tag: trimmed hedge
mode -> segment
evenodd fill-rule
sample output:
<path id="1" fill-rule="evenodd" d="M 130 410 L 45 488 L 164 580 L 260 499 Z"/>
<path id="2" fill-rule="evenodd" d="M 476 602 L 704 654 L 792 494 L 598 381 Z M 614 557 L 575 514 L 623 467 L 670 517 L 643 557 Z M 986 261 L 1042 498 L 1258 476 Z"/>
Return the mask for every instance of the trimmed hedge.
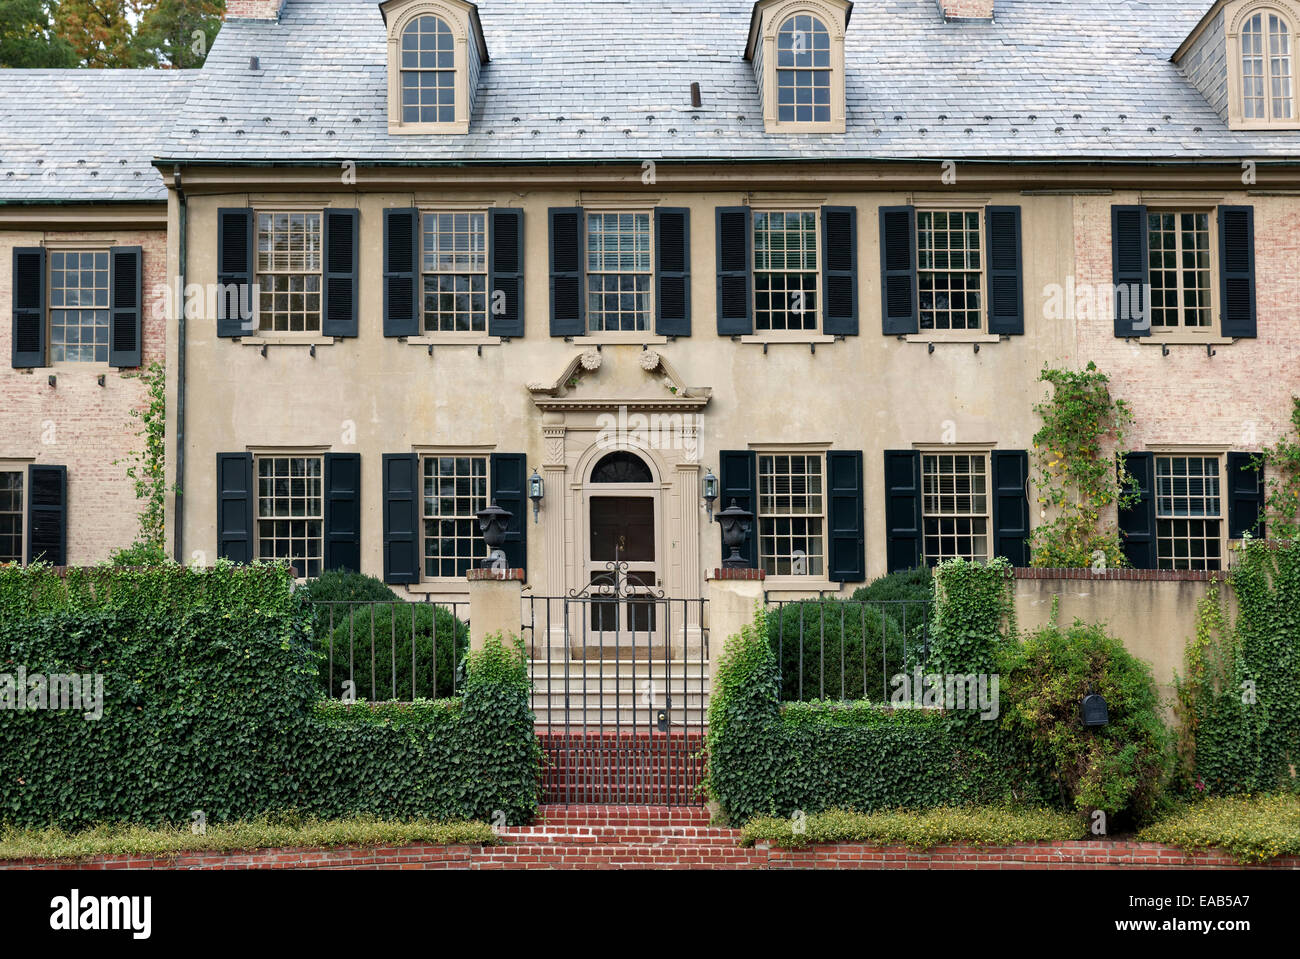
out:
<path id="1" fill-rule="evenodd" d="M 1300 797 L 1286 794 L 1268 796 L 1252 796 L 1216 797 L 1182 806 L 1142 830 L 1137 837 L 1141 840 L 1169 844 L 1191 851 L 1213 848 L 1223 848 L 1243 863 L 1262 862 L 1282 856 L 1300 856 Z"/>
<path id="2" fill-rule="evenodd" d="M 97 822 L 184 823 L 199 809 L 209 823 L 240 821 L 296 808 L 325 819 L 365 814 L 388 817 L 488 819 L 499 809 L 513 822 L 527 821 L 536 805 L 537 747 L 529 711 L 526 669 L 518 655 L 495 642 L 471 662 L 463 701 L 414 711 L 406 722 L 375 722 L 364 706 L 344 717 L 318 712 L 317 656 L 311 649 L 311 610 L 285 567 L 221 563 L 212 571 L 187 568 L 69 570 L 65 582 L 49 566 L 0 566 L 0 673 L 102 675 L 103 717 L 90 722 L 78 711 L 0 709 L 0 822 L 75 828 Z"/>
<path id="3" fill-rule="evenodd" d="M 920 812 L 905 811 L 865 814 L 844 810 L 834 810 L 807 816 L 800 821 L 765 817 L 756 818 L 743 826 L 741 844 L 746 845 L 767 841 L 778 847 L 797 847 L 825 843 L 859 843 L 883 846 L 904 845 L 921 850 L 945 844 L 984 845 L 1006 845 L 1031 842 L 1060 842 L 1087 838 L 1088 826 L 1080 815 L 1038 808 L 1019 810 L 992 807 L 940 808 Z"/>

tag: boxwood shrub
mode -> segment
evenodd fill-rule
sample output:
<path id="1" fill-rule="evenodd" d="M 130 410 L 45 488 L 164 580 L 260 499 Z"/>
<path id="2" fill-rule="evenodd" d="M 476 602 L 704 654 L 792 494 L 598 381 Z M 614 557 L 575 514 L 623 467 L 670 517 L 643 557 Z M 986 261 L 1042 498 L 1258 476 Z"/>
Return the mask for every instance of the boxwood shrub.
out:
<path id="1" fill-rule="evenodd" d="M 463 685 L 466 656 L 469 645 L 469 627 L 447 608 L 424 603 L 391 602 L 336 606 L 333 632 L 317 631 L 318 646 L 322 656 L 320 670 L 322 685 L 335 697 L 343 692 L 343 683 L 351 677 L 357 696 L 372 699 L 440 698 L 453 695 Z M 320 618 L 320 605 L 316 603 L 316 616 Z"/>
<path id="2" fill-rule="evenodd" d="M 765 618 L 769 642 L 779 658 L 782 700 L 787 700 L 886 698 L 889 678 L 906 669 L 903 631 L 894 619 L 882 613 L 878 606 L 832 599 L 789 601 L 769 610 Z"/>

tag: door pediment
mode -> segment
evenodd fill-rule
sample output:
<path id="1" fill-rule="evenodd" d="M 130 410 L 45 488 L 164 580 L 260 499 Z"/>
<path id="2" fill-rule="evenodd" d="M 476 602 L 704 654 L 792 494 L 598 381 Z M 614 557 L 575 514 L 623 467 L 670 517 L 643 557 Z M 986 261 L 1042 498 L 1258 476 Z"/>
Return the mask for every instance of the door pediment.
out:
<path id="1" fill-rule="evenodd" d="M 711 397 L 711 387 L 689 387 L 663 354 L 653 349 L 636 350 L 612 348 L 602 351 L 593 347 L 575 355 L 553 382 L 529 383 L 528 388 L 536 406 L 544 411 L 608 410 L 623 407 L 631 410 L 697 412 L 707 405 Z"/>

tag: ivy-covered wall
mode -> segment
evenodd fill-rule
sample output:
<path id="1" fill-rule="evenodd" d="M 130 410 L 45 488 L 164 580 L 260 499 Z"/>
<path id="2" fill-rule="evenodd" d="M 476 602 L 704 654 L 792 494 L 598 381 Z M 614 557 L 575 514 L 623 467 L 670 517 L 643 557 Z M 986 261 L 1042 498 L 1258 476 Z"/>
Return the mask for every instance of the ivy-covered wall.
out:
<path id="1" fill-rule="evenodd" d="M 490 818 L 500 809 L 510 822 L 526 821 L 535 809 L 538 753 L 529 710 L 527 673 L 516 652 L 493 640 L 470 661 L 463 698 L 398 708 L 321 704 L 309 607 L 284 568 L 268 566 L 235 567 L 223 564 L 212 570 L 181 568 L 69 570 L 65 581 L 47 567 L 0 566 L 0 821 L 75 827 L 99 821 L 188 822 L 198 813 L 210 823 L 293 809 L 328 817 L 362 814 L 440 818 Z M 102 701 L 72 709 L 28 708 L 42 704 L 37 676 L 80 676 L 102 690 Z"/>

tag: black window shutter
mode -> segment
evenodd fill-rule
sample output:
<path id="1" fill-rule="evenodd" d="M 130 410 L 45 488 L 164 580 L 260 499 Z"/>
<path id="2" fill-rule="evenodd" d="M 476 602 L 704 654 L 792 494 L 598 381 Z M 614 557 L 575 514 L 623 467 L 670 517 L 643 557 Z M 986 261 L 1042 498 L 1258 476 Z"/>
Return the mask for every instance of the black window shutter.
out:
<path id="1" fill-rule="evenodd" d="M 142 249 L 138 246 L 111 248 L 109 252 L 109 290 L 110 312 L 109 339 L 109 366 L 121 368 L 133 368 L 142 366 L 142 301 L 143 297 L 142 278 Z"/>
<path id="2" fill-rule="evenodd" d="M 418 536 L 420 483 L 418 455 L 412 453 L 384 454 L 382 458 L 383 498 L 383 567 L 384 581 L 391 584 L 412 584 L 418 582 L 420 569 Z"/>
<path id="3" fill-rule="evenodd" d="M 656 333 L 663 336 L 691 336 L 690 247 L 690 231 L 689 210 L 685 208 L 655 208 L 655 297 Z"/>
<path id="4" fill-rule="evenodd" d="M 1003 335 L 1024 335 L 1024 323 L 1022 222 L 1020 206 L 990 206 L 985 211 L 986 223 L 988 267 L 989 333 Z"/>
<path id="5" fill-rule="evenodd" d="M 217 337 L 237 337 L 253 334 L 252 315 L 244 315 L 244 306 L 256 302 L 252 286 L 254 269 L 254 214 L 251 208 L 223 208 L 218 210 L 218 282 L 221 287 L 217 323 Z"/>
<path id="6" fill-rule="evenodd" d="M 905 571 L 923 565 L 922 532 L 922 494 L 920 453 L 913 450 L 887 450 L 884 454 L 886 497 L 887 565 L 889 572 Z"/>
<path id="7" fill-rule="evenodd" d="M 1008 559 L 1013 566 L 1024 567 L 1029 566 L 1030 515 L 1028 497 L 1028 476 L 1029 464 L 1027 451 L 1012 451 L 996 450 L 991 453 L 991 469 L 993 477 L 993 523 L 994 531 L 993 554 Z"/>
<path id="8" fill-rule="evenodd" d="M 239 563 L 250 563 L 253 559 L 253 458 L 251 453 L 217 453 L 217 546 L 218 556 Z"/>
<path id="9" fill-rule="evenodd" d="M 67 513 L 67 467 L 59 465 L 31 465 L 28 469 L 28 511 L 27 562 L 43 561 L 56 566 L 67 566 L 66 541 Z"/>
<path id="10" fill-rule="evenodd" d="M 419 211 L 413 208 L 395 208 L 384 210 L 383 247 L 383 332 L 385 337 L 416 336 L 420 331 L 420 232 Z"/>
<path id="11" fill-rule="evenodd" d="M 1240 539 L 1247 533 L 1256 538 L 1262 538 L 1266 535 L 1264 526 L 1266 491 L 1262 470 L 1252 464 L 1260 457 L 1260 453 L 1230 452 L 1226 456 L 1229 539 Z"/>
<path id="12" fill-rule="evenodd" d="M 1220 206 L 1218 210 L 1221 305 L 1221 331 L 1223 336 L 1253 338 L 1257 336 L 1255 274 L 1255 254 L 1253 206 Z"/>
<path id="13" fill-rule="evenodd" d="M 903 335 L 919 332 L 916 248 L 916 211 L 911 205 L 880 208 L 880 228 L 882 308 L 883 335 Z"/>
<path id="14" fill-rule="evenodd" d="M 1115 317 L 1114 322 L 1114 336 L 1119 337 L 1150 336 L 1151 332 L 1150 304 L 1146 302 L 1149 277 L 1147 208 L 1143 206 L 1112 206 L 1112 252 Z"/>
<path id="15" fill-rule="evenodd" d="M 823 254 L 823 332 L 828 335 L 859 335 L 858 307 L 857 246 L 857 207 L 821 207 Z"/>
<path id="16" fill-rule="evenodd" d="M 325 500 L 323 569 L 360 572 L 361 456 L 355 453 L 327 453 L 324 458 L 324 476 Z"/>
<path id="17" fill-rule="evenodd" d="M 830 580 L 838 582 L 862 582 L 865 578 L 865 551 L 863 457 L 862 451 L 829 451 L 827 455 L 829 510 L 828 576 Z"/>
<path id="18" fill-rule="evenodd" d="M 1156 518 L 1154 454 L 1149 452 L 1133 452 L 1125 454 L 1125 465 L 1127 470 L 1135 479 L 1140 497 L 1132 506 L 1118 509 L 1118 523 L 1121 534 L 1121 546 L 1126 557 L 1132 566 L 1139 569 L 1154 569 L 1158 566 L 1156 548 Z"/>
<path id="19" fill-rule="evenodd" d="M 359 285 L 358 278 L 359 236 L 359 212 L 354 209 L 326 209 L 323 218 L 323 260 L 324 266 L 322 306 L 322 335 L 338 337 L 358 337 Z"/>
<path id="20" fill-rule="evenodd" d="M 584 306 L 584 214 L 582 208 L 549 208 L 548 215 L 550 288 L 550 335 L 557 337 L 580 336 L 585 333 Z"/>
<path id="21" fill-rule="evenodd" d="M 492 453 L 490 460 L 490 469 L 493 501 L 500 507 L 512 513 L 503 547 L 509 567 L 515 569 L 525 569 L 527 557 L 526 541 L 528 500 L 527 495 L 527 468 L 525 455 L 512 453 Z"/>
<path id="22" fill-rule="evenodd" d="M 734 207 L 720 207 L 716 209 L 717 304 L 716 309 L 718 333 L 725 336 L 749 334 L 753 332 L 751 283 L 752 269 L 752 244 L 751 211 L 747 206 Z"/>
<path id="23" fill-rule="evenodd" d="M 45 320 L 46 252 L 43 248 L 14 248 L 12 282 L 12 368 L 33 368 L 46 366 Z"/>
<path id="24" fill-rule="evenodd" d="M 747 450 L 731 451 L 720 451 L 720 495 L 716 510 L 728 508 L 733 504 L 754 513 L 753 528 L 741 551 L 751 568 L 758 568 L 758 553 L 757 542 L 759 534 L 757 511 L 756 482 L 757 457 L 755 452 Z M 727 558 L 731 552 L 723 545 L 722 558 Z"/>
<path id="25" fill-rule="evenodd" d="M 488 331 L 490 335 L 515 338 L 524 336 L 524 210 L 516 208 L 492 208 L 489 213 L 489 232 Z"/>

